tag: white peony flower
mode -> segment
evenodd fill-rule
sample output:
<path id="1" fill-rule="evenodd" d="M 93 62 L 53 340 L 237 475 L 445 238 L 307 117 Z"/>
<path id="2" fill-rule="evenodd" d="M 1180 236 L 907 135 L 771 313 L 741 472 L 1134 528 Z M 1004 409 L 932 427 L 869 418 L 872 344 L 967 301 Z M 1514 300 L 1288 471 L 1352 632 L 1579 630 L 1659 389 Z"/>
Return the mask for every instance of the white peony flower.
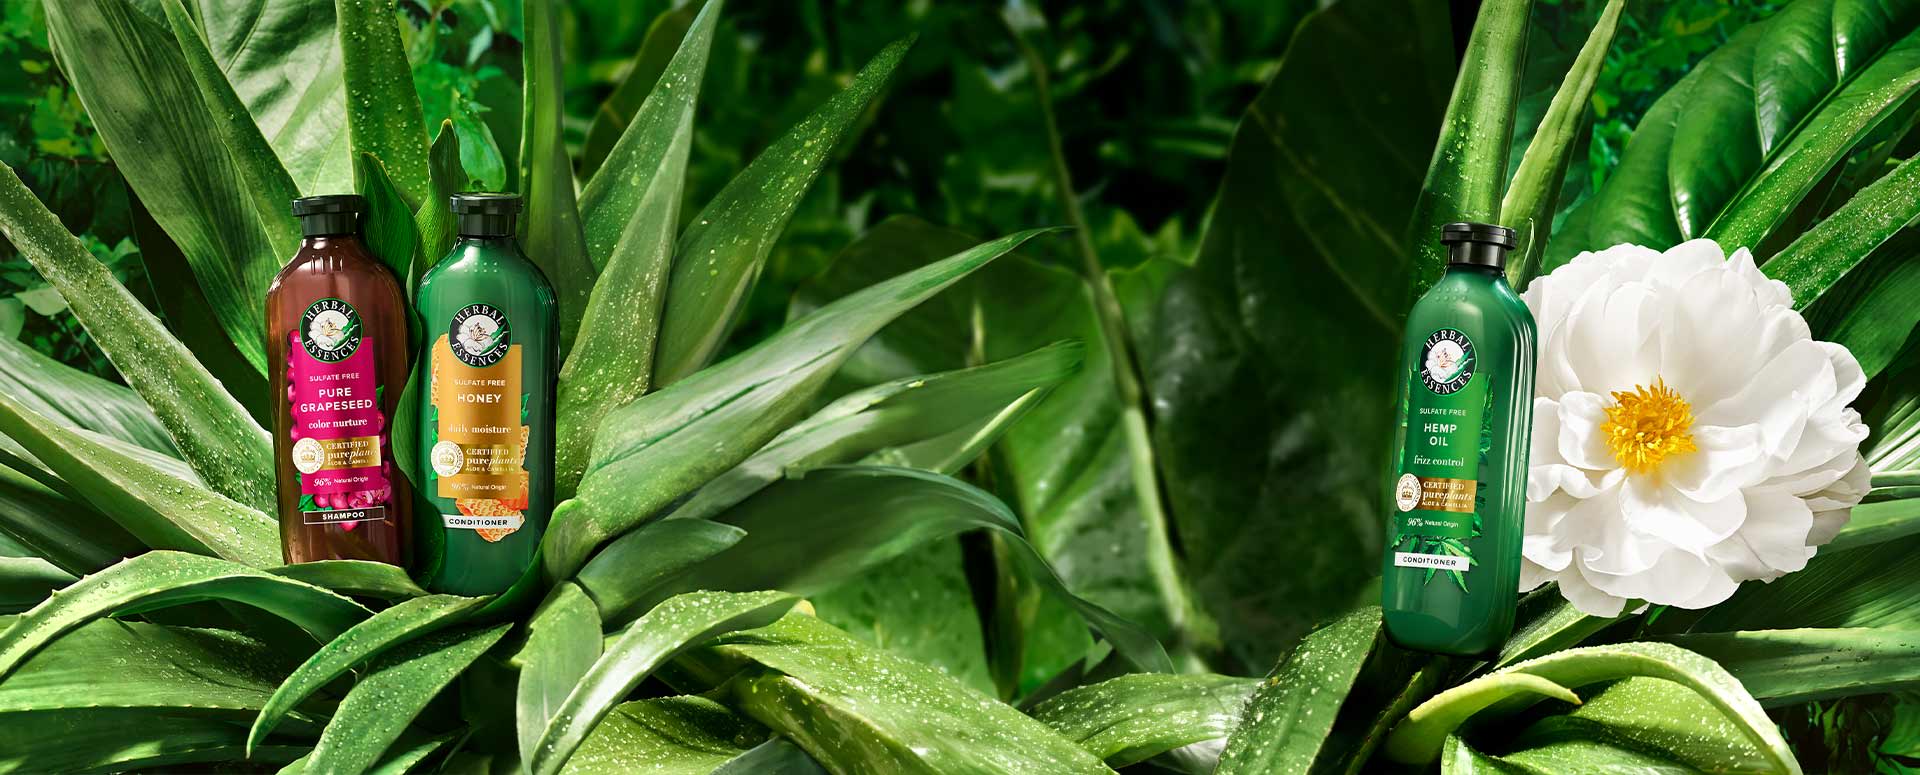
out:
<path id="1" fill-rule="evenodd" d="M 1536 318 L 1540 344 L 1528 480 L 1522 589 L 1556 580 L 1563 595 L 1586 614 L 1616 616 L 1630 599 L 1696 609 L 1724 601 L 1742 581 L 1772 579 L 1803 568 L 1817 547 L 1832 539 L 1869 488 L 1867 467 L 1857 448 L 1869 431 L 1849 404 L 1866 383 L 1861 367 L 1844 346 L 1813 340 L 1785 285 L 1763 276 L 1744 247 L 1728 258 L 1713 240 L 1694 240 L 1664 252 L 1628 244 L 1585 254 L 1533 283 L 1522 296 Z"/>

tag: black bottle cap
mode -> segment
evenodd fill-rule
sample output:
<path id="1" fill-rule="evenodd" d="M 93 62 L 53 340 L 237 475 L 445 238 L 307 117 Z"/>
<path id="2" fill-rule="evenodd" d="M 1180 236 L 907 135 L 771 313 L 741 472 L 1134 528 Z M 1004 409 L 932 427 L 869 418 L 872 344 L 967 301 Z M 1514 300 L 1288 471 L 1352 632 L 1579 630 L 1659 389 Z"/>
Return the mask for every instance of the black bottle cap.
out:
<path id="1" fill-rule="evenodd" d="M 1465 222 L 1457 222 L 1444 225 L 1441 230 L 1440 243 L 1449 246 L 1448 263 L 1503 268 L 1506 260 L 1506 252 L 1516 246 L 1516 233 L 1513 229 L 1492 224 Z"/>
<path id="2" fill-rule="evenodd" d="M 366 201 L 362 196 L 355 194 L 335 194 L 298 198 L 291 202 L 291 213 L 300 220 L 304 236 L 356 235 L 359 231 L 359 221 L 366 208 Z"/>
<path id="3" fill-rule="evenodd" d="M 517 217 L 522 208 L 520 195 L 509 193 L 462 193 L 451 196 L 449 205 L 456 217 L 456 231 L 460 237 L 498 238 L 514 236 Z"/>

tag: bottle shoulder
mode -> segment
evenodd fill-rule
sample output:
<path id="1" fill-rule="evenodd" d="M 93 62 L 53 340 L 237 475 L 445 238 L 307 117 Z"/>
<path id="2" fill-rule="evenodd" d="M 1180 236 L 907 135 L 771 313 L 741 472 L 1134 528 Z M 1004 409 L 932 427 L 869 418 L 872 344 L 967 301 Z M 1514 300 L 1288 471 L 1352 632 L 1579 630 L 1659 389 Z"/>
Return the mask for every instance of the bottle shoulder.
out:
<path id="1" fill-rule="evenodd" d="M 1447 325 L 1450 321 L 1465 325 L 1523 329 L 1530 331 L 1534 328 L 1533 316 L 1523 300 L 1502 278 L 1450 273 L 1421 297 L 1409 312 L 1408 327 Z"/>

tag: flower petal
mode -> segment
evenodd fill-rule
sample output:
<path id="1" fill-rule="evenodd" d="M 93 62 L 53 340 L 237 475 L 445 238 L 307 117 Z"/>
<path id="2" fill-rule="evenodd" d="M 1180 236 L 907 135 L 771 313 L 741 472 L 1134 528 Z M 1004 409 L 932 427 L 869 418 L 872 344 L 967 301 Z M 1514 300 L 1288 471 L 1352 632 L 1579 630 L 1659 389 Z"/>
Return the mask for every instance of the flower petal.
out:
<path id="1" fill-rule="evenodd" d="M 1746 502 L 1735 493 L 1714 501 L 1696 501 L 1650 476 L 1628 476 L 1622 490 L 1621 507 L 1626 524 L 1636 533 L 1656 538 L 1670 546 L 1704 558 L 1707 550 L 1740 530 L 1747 515 Z"/>
<path id="2" fill-rule="evenodd" d="M 1705 426 L 1697 425 L 1691 430 L 1696 450 L 1665 462 L 1661 471 L 1670 485 L 1693 500 L 1716 501 L 1734 494 L 1738 489 L 1759 483 L 1766 478 L 1768 461 L 1760 445 L 1760 432 L 1757 425 L 1735 427 Z"/>
<path id="3" fill-rule="evenodd" d="M 1813 526 L 1813 514 L 1802 499 L 1783 490 L 1758 487 L 1745 493 L 1747 520 L 1739 533 L 1713 547 L 1707 556 L 1727 571 L 1736 580 L 1768 580 L 1804 568 L 1809 555 L 1806 541 Z"/>
<path id="4" fill-rule="evenodd" d="M 1577 392 L 1561 396 L 1558 416 L 1560 431 L 1557 445 L 1560 457 L 1572 465 L 1591 470 L 1606 470 L 1620 467 L 1607 446 L 1601 426 L 1605 421 L 1605 399 L 1593 393 Z"/>

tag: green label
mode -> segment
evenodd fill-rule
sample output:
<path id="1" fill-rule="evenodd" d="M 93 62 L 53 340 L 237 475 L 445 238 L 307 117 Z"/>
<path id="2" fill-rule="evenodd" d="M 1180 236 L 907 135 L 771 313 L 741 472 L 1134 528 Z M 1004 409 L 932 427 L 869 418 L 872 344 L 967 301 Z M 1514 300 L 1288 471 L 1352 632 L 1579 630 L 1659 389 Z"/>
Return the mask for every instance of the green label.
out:
<path id="1" fill-rule="evenodd" d="M 1394 480 L 1395 530 L 1392 543 L 1395 566 L 1464 572 L 1474 563 L 1467 540 L 1480 535 L 1481 468 L 1490 445 L 1491 376 L 1478 361 L 1475 345 L 1464 332 L 1444 327 L 1426 336 L 1412 364 L 1406 400 L 1405 451 Z"/>

